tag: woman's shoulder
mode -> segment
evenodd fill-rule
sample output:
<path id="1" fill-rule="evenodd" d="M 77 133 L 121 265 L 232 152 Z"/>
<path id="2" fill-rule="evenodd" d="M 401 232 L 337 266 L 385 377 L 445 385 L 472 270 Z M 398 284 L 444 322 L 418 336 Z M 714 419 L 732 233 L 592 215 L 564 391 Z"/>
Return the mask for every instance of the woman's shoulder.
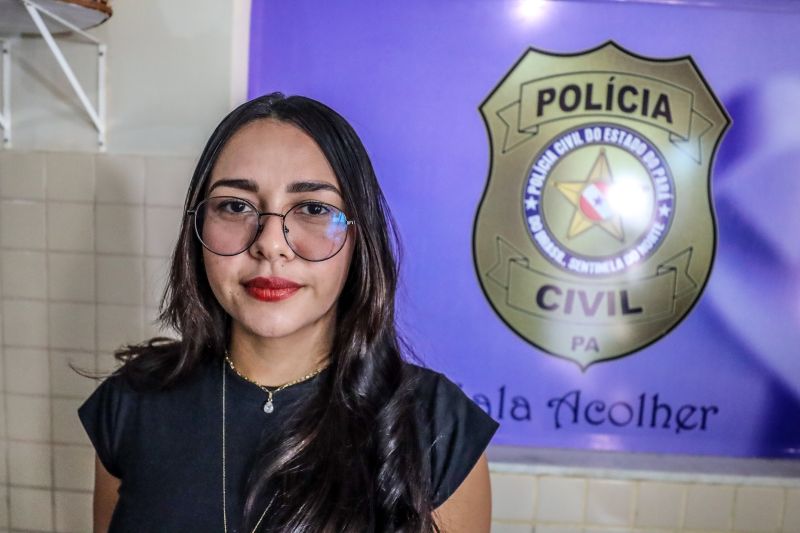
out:
<path id="1" fill-rule="evenodd" d="M 206 360 L 199 360 L 187 366 L 174 378 L 167 378 L 174 366 L 172 362 L 147 362 L 142 359 L 132 359 L 122 363 L 112 372 L 103 378 L 85 403 L 92 401 L 130 406 L 144 402 L 151 406 L 188 393 L 216 376 L 210 372 L 210 362 Z"/>
<path id="2" fill-rule="evenodd" d="M 212 374 L 204 371 L 209 364 L 199 362 L 179 380 L 174 381 L 168 386 L 162 386 L 161 380 L 148 376 L 146 367 L 134 367 L 133 360 L 129 360 L 106 376 L 78 408 L 78 417 L 106 470 L 117 478 L 121 477 L 127 453 L 135 443 L 156 428 L 173 427 L 173 419 L 209 395 L 203 390 L 211 385 Z"/>
<path id="3" fill-rule="evenodd" d="M 178 379 L 172 380 L 162 379 L 166 375 L 165 362 L 154 362 L 155 356 L 148 362 L 146 357 L 137 357 L 122 361 L 112 372 L 103 376 L 95 376 L 100 382 L 79 408 L 79 414 L 100 413 L 107 415 L 114 414 L 115 418 L 136 407 L 143 402 L 156 402 L 186 388 L 190 388 L 207 374 L 204 370 L 208 363 L 199 361 L 183 372 Z"/>
<path id="4" fill-rule="evenodd" d="M 124 375 L 116 371 L 104 378 L 89 396 L 82 402 L 77 411 L 79 419 L 106 470 L 115 477 L 121 478 L 122 474 L 118 451 L 122 443 L 126 442 L 126 428 L 136 409 L 139 402 L 138 397 L 141 393 L 134 389 Z"/>
<path id="5" fill-rule="evenodd" d="M 499 427 L 498 423 L 477 405 L 461 388 L 443 373 L 408 362 L 406 368 L 413 385 L 412 395 L 417 415 L 417 432 L 420 444 L 430 462 L 432 487 L 434 492 L 434 506 L 440 505 L 458 488 L 486 448 Z"/>
<path id="6" fill-rule="evenodd" d="M 460 384 L 456 383 L 443 373 L 408 361 L 405 366 L 412 388 L 411 392 L 416 406 L 438 421 L 443 423 L 473 420 L 480 422 L 487 426 L 496 428 L 498 424 L 465 393 Z"/>
<path id="7" fill-rule="evenodd" d="M 434 390 L 441 380 L 445 380 L 450 381 L 443 374 L 433 369 L 410 362 L 405 362 L 404 367 L 406 374 L 411 380 L 415 387 L 429 391 Z"/>

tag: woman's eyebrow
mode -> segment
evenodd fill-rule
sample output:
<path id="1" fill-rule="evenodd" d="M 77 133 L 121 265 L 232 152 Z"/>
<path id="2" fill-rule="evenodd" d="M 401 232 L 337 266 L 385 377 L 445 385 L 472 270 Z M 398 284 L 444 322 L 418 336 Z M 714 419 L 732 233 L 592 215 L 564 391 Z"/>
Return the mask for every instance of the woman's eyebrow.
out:
<path id="1" fill-rule="evenodd" d="M 300 181 L 291 183 L 287 187 L 287 193 L 303 193 L 321 191 L 329 191 L 341 196 L 340 192 L 336 186 L 327 182 L 315 181 Z"/>
<path id="2" fill-rule="evenodd" d="M 216 187 L 223 186 L 240 189 L 251 192 L 257 193 L 259 189 L 258 184 L 254 181 L 242 178 L 224 178 L 217 181 L 213 184 L 210 187 L 207 194 L 210 194 Z"/>
<path id="3" fill-rule="evenodd" d="M 303 193 L 321 191 L 329 191 L 341 196 L 340 192 L 336 186 L 327 182 L 306 180 L 293 182 L 288 185 L 286 189 L 288 193 Z M 222 178 L 212 184 L 208 191 L 209 195 L 216 187 L 225 186 L 239 189 L 255 193 L 259 193 L 259 186 L 255 181 L 244 178 Z"/>

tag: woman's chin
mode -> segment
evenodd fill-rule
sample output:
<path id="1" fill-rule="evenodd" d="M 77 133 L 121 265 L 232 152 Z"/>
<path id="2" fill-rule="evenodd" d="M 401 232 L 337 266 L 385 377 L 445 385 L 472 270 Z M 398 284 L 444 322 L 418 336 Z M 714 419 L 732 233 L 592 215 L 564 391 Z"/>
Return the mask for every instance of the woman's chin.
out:
<path id="1" fill-rule="evenodd" d="M 244 325 L 244 327 L 251 335 L 266 339 L 277 339 L 289 337 L 297 333 L 301 328 L 296 325 L 292 325 L 281 322 L 280 323 L 262 324 L 264 323 Z"/>
<path id="2" fill-rule="evenodd" d="M 303 320 L 296 320 L 288 313 L 284 312 L 270 317 L 262 316 L 259 321 L 247 320 L 239 323 L 241 328 L 248 332 L 251 336 L 267 339 L 279 339 L 292 337 L 310 332 L 313 328 L 313 324 Z M 234 321 L 238 320 L 234 317 Z"/>

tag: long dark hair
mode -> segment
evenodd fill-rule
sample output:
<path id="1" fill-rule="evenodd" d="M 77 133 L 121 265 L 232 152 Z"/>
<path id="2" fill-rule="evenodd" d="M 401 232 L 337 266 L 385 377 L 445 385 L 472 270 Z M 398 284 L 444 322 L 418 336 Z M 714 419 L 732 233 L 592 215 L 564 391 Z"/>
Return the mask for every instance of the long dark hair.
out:
<path id="1" fill-rule="evenodd" d="M 432 519 L 430 467 L 418 441 L 414 415 L 413 380 L 403 359 L 403 344 L 396 331 L 394 314 L 398 247 L 397 232 L 366 151 L 352 127 L 337 112 L 310 98 L 273 93 L 247 102 L 230 113 L 213 132 L 199 160 L 186 196 L 185 209 L 192 209 L 204 198 L 213 166 L 229 138 L 245 124 L 267 118 L 290 123 L 308 134 L 322 150 L 338 179 L 347 213 L 356 223 L 357 235 L 348 276 L 338 302 L 330 372 L 324 373 L 318 391 L 306 401 L 278 441 L 260 449 L 247 483 L 243 522 L 244 531 L 251 531 L 270 498 L 271 504 L 262 531 L 339 532 L 391 531 L 420 532 L 439 531 Z M 191 218 L 186 216 L 172 258 L 170 274 L 160 306 L 159 321 L 181 334 L 179 342 L 161 337 L 118 350 L 114 355 L 124 364 L 116 371 L 137 387 L 162 389 L 178 383 L 204 360 L 220 360 L 229 340 L 230 318 L 213 295 L 205 274 L 200 245 L 193 233 Z"/>

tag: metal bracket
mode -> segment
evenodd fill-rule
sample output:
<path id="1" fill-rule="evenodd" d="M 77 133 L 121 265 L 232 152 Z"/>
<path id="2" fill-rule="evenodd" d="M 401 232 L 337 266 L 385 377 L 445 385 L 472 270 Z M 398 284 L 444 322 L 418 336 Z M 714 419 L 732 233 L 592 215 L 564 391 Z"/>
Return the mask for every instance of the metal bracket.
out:
<path id="1" fill-rule="evenodd" d="M 52 53 L 84 108 L 98 133 L 97 139 L 100 151 L 106 151 L 106 113 L 105 80 L 107 47 L 94 37 L 61 17 L 40 6 L 31 0 L 20 0 Z M 97 107 L 94 107 L 48 28 L 41 17 L 42 14 L 88 40 L 97 47 L 97 63 L 98 80 Z M 10 48 L 7 41 L 3 41 L 3 110 L 0 121 L 4 134 L 4 146 L 9 147 L 11 142 L 10 97 Z"/>

